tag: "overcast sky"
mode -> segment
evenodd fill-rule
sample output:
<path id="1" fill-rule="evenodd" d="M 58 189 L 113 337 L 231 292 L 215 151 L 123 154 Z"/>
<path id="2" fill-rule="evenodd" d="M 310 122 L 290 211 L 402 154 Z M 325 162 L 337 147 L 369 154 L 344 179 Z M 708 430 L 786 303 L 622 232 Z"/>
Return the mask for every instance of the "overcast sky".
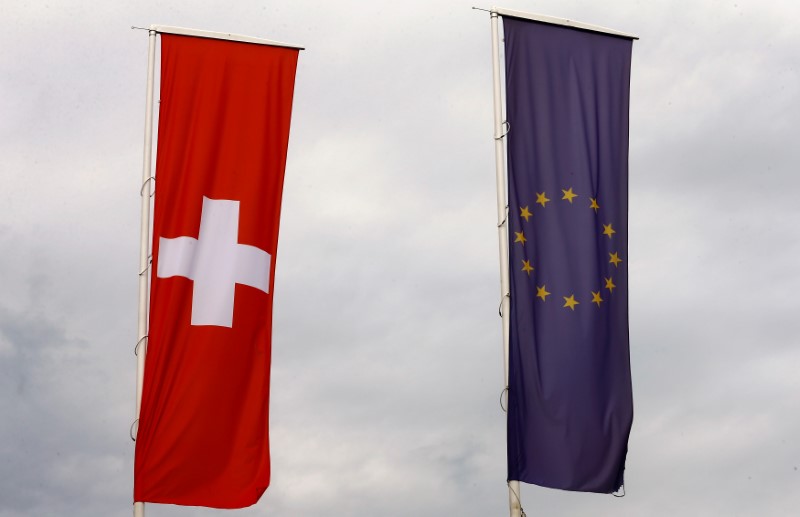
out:
<path id="1" fill-rule="evenodd" d="M 146 1 L 132 2 L 3 1 L 0 43 L 0 517 L 131 515 L 133 444 L 127 434 L 134 417 L 139 208 L 148 33 L 129 29 L 154 23 L 252 35 L 302 45 L 297 77 L 276 274 L 271 413 L 272 484 L 259 503 L 235 516 L 507 516 L 504 417 L 498 403 L 503 380 L 495 194 L 489 14 L 469 9 L 475 1 Z M 635 415 L 626 470 L 626 497 L 570 493 L 524 485 L 521 498 L 528 516 L 714 516 L 787 515 L 800 513 L 800 180 L 800 69 L 800 4 L 794 1 L 507 1 L 503 7 L 579 20 L 638 34 L 633 50 L 630 167 L 630 326 Z M 147 516 L 212 516 L 223 511 L 147 504 Z"/>

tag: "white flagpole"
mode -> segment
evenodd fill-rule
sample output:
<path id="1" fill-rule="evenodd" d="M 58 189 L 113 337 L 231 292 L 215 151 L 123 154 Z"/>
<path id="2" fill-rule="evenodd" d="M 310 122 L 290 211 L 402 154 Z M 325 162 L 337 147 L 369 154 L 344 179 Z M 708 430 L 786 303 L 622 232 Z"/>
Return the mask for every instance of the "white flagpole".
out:
<path id="1" fill-rule="evenodd" d="M 136 347 L 137 357 L 136 419 L 136 430 L 138 434 L 138 422 L 140 414 L 147 342 L 148 322 L 148 283 L 150 258 L 149 253 L 150 227 L 150 200 L 152 188 L 152 176 L 151 172 L 152 150 L 154 75 L 155 63 L 156 31 L 151 27 L 149 31 L 147 85 L 146 102 L 145 127 L 141 198 L 140 257 L 138 324 L 138 338 Z M 134 502 L 134 517 L 144 517 L 145 511 L 143 502 Z"/>
<path id="2" fill-rule="evenodd" d="M 504 367 L 504 387 L 508 389 L 509 375 L 508 365 L 509 355 L 509 320 L 510 302 L 508 256 L 508 241 L 507 220 L 508 214 L 506 194 L 504 141 L 502 111 L 500 60 L 499 50 L 500 46 L 498 22 L 498 13 L 493 8 L 491 15 L 494 115 L 495 160 L 496 170 L 498 220 L 498 228 L 500 259 L 501 283 L 501 306 L 503 337 Z M 515 480 L 508 481 L 510 517 L 521 517 L 521 507 L 519 481 Z"/>

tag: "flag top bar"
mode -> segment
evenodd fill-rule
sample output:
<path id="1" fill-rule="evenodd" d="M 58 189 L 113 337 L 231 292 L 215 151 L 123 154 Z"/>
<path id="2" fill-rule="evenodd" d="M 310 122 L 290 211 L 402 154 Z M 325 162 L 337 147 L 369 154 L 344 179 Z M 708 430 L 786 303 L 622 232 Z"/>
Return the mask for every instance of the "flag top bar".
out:
<path id="1" fill-rule="evenodd" d="M 304 48 L 296 45 L 248 36 L 235 34 L 209 31 L 179 27 L 159 25 L 150 25 L 150 30 L 159 33 L 163 33 L 198 37 L 216 39 L 272 46 L 285 47 L 300 50 L 304 50 Z"/>
<path id="2" fill-rule="evenodd" d="M 607 28 L 577 21 L 533 13 L 529 13 L 496 7 L 493 7 L 490 12 L 503 16 L 524 19 L 554 25 L 559 25 L 589 31 L 638 40 L 638 36 Z"/>

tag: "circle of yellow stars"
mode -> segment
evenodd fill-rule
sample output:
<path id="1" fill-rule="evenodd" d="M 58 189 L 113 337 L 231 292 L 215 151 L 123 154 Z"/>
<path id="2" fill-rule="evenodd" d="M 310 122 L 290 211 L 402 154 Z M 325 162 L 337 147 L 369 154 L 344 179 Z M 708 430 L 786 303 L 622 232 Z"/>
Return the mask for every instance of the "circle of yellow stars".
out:
<path id="1" fill-rule="evenodd" d="M 603 277 L 603 285 L 599 285 L 597 291 L 591 291 L 591 301 L 587 293 L 585 300 L 599 307 L 608 300 L 603 295 L 610 297 L 616 287 L 612 273 L 610 277 Z M 564 303 L 562 307 L 575 311 L 576 306 L 581 304 L 575 293 L 571 293 L 567 296 L 562 296 Z M 562 195 L 561 200 L 573 205 L 580 196 L 574 192 L 572 186 L 567 189 L 561 189 Z M 547 284 L 537 285 L 535 297 L 546 303 L 553 293 L 547 290 Z M 601 223 L 603 229 L 601 233 L 613 242 L 614 235 L 618 232 L 613 228 L 613 221 L 607 224 Z M 534 203 L 546 208 L 548 203 L 553 201 L 547 197 L 546 192 L 536 192 L 536 199 Z M 528 222 L 534 215 L 531 210 L 531 205 L 520 207 L 520 218 Z M 618 268 L 623 261 L 619 256 L 619 252 L 609 252 L 609 263 Z M 519 232 L 514 232 L 515 236 L 514 243 L 524 246 L 528 240 L 524 234 L 524 229 Z M 521 270 L 529 276 L 535 268 L 530 260 L 522 260 Z M 600 207 L 597 198 L 589 197 L 589 203 L 588 208 L 593 209 L 596 215 Z"/>

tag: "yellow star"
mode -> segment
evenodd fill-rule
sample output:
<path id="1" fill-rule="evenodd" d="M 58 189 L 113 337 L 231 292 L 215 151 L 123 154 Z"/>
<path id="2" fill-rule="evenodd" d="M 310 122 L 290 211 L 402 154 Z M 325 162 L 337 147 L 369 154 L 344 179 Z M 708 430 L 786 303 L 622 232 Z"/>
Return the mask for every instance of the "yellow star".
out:
<path id="1" fill-rule="evenodd" d="M 528 206 L 520 207 L 521 213 L 520 217 L 524 218 L 527 222 L 530 216 L 531 218 L 532 214 L 529 210 Z"/>
<path id="2" fill-rule="evenodd" d="M 534 270 L 534 269 L 531 265 L 529 260 L 522 260 L 523 264 L 522 271 L 526 272 L 530 277 L 530 272 Z"/>
<path id="3" fill-rule="evenodd" d="M 542 207 L 545 207 L 546 203 L 550 201 L 551 200 L 546 197 L 545 191 L 541 193 L 537 193 L 537 196 L 536 203 L 541 204 Z"/>
<path id="4" fill-rule="evenodd" d="M 524 236 L 524 232 L 514 232 L 516 236 L 514 243 L 519 242 L 524 246 L 525 243 L 527 239 Z"/>
<path id="5" fill-rule="evenodd" d="M 618 267 L 618 264 L 623 260 L 618 257 L 618 253 L 616 252 L 614 253 L 609 253 L 610 257 L 610 258 L 609 262 L 615 265 L 615 267 Z"/>
<path id="6" fill-rule="evenodd" d="M 551 293 L 546 290 L 546 285 L 542 285 L 541 287 L 537 286 L 537 292 L 536 297 L 540 298 L 544 301 L 546 301 L 546 297 L 551 294 Z"/>
<path id="7" fill-rule="evenodd" d="M 616 231 L 612 228 L 612 224 L 610 223 L 607 225 L 603 225 L 604 229 L 603 234 L 608 236 L 610 240 L 612 235 L 616 233 Z"/>
<path id="8" fill-rule="evenodd" d="M 599 208 L 600 208 L 597 202 L 596 198 L 590 198 L 591 202 L 590 208 L 594 209 L 594 210 L 596 214 Z"/>
<path id="9" fill-rule="evenodd" d="M 616 286 L 613 282 L 613 277 L 608 277 L 610 278 L 605 278 L 605 288 L 609 289 L 609 291 L 613 293 L 613 289 L 617 287 Z"/>
<path id="10" fill-rule="evenodd" d="M 593 299 L 592 298 L 592 303 L 596 303 L 598 308 L 603 301 L 603 300 L 600 295 L 600 291 L 596 292 L 592 291 Z"/>
<path id="11" fill-rule="evenodd" d="M 562 189 L 563 195 L 562 200 L 568 200 L 571 204 L 575 197 L 578 197 L 578 195 L 574 193 L 572 187 L 571 187 L 567 190 Z"/>
<path id="12" fill-rule="evenodd" d="M 574 311 L 574 307 L 580 303 L 574 299 L 574 294 L 567 297 L 563 297 L 565 301 L 565 303 L 563 307 L 568 307 L 572 310 Z"/>

